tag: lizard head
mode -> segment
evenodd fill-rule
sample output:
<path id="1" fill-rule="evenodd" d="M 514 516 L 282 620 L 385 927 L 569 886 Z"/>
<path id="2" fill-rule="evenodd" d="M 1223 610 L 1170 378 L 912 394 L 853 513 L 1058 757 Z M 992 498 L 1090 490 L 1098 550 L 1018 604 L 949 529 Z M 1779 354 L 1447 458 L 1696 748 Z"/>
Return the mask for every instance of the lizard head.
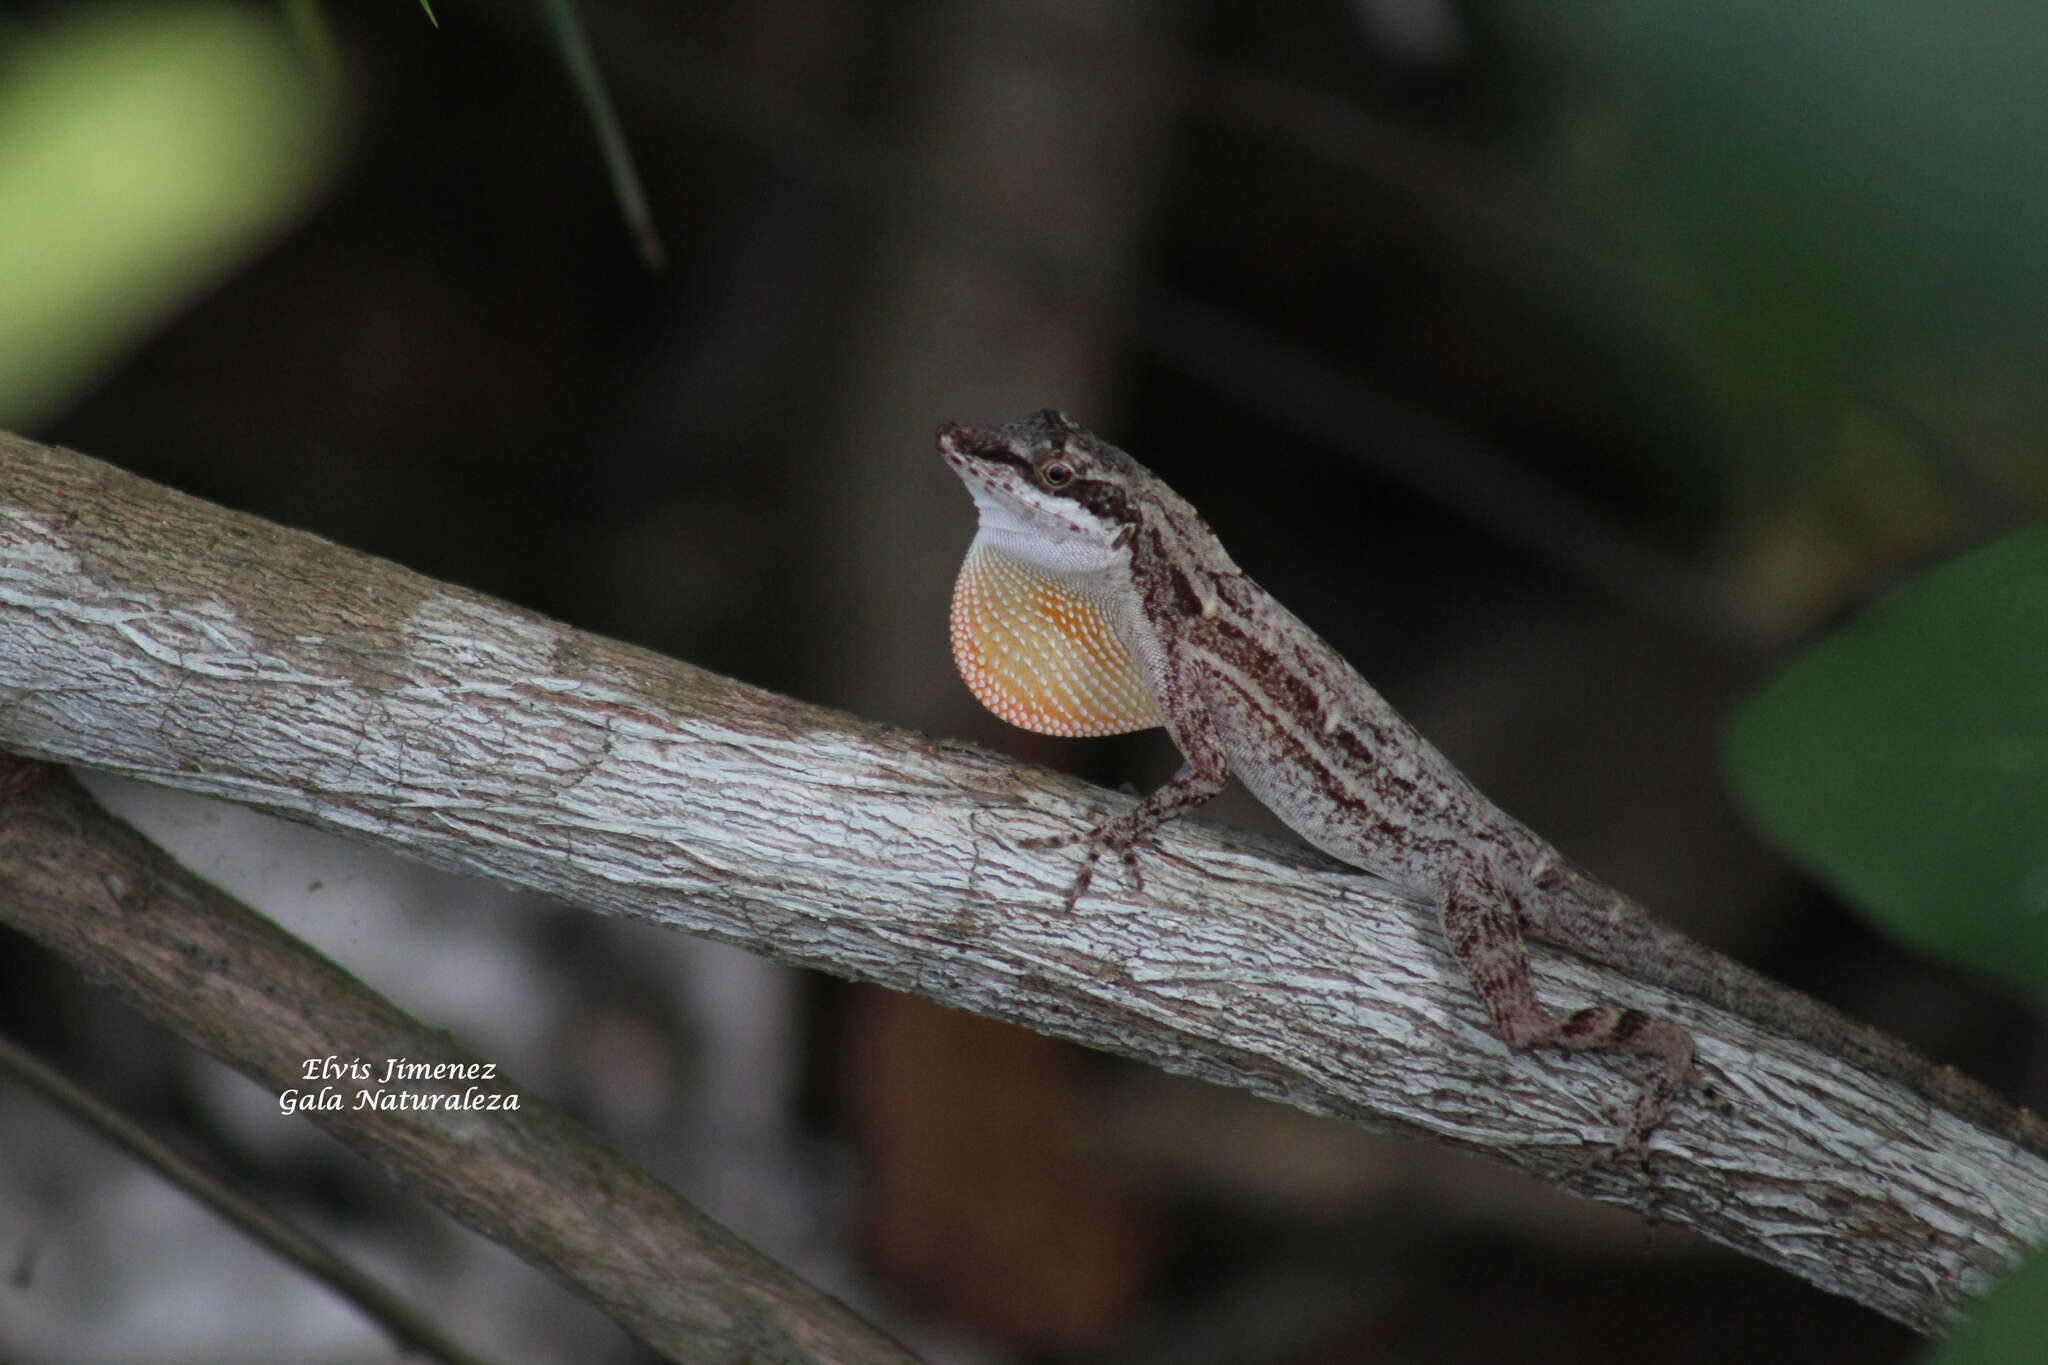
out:
<path id="1" fill-rule="evenodd" d="M 973 496 L 981 520 L 978 539 L 1016 560 L 1058 573 L 1104 570 L 1129 557 L 1127 548 L 1141 516 L 1136 493 L 1145 473 L 1128 455 L 1089 433 L 1062 413 L 1049 409 L 1017 421 L 978 428 L 948 423 L 936 434 L 939 451 Z"/>
<path id="2" fill-rule="evenodd" d="M 1168 493 L 1129 457 L 1050 409 L 1018 421 L 977 429 L 950 423 L 938 431 L 937 447 L 976 501 L 980 524 L 955 583 L 950 626 L 955 660 L 972 693 L 997 715 L 1034 732 L 1073 736 L 1118 734 L 1164 723 L 1133 644 L 1120 635 L 1118 602 L 1127 594 L 1139 520 Z"/>

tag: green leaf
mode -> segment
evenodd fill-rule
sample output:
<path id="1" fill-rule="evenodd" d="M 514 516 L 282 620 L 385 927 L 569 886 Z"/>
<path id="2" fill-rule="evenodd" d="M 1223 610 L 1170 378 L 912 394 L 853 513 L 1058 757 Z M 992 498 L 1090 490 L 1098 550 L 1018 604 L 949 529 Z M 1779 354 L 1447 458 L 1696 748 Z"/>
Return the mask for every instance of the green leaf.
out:
<path id="1" fill-rule="evenodd" d="M 0 51 L 0 426 L 33 426 L 69 400 L 138 336 L 241 261 L 305 205 L 324 179 L 335 149 L 334 93 L 310 73 L 282 25 L 254 11 L 218 5 L 161 5 L 110 10 L 22 31 Z"/>
<path id="2" fill-rule="evenodd" d="M 2036 1250 L 2015 1271 L 1974 1304 L 1946 1340 L 1927 1357 L 1926 1365 L 2001 1365 L 2048 1360 L 2048 1256 Z"/>
<path id="3" fill-rule="evenodd" d="M 1754 819 L 1772 839 L 1887 932 L 1930 953 L 2048 996 L 2048 526 L 2042 524 L 1963 555 L 1910 581 L 1802 655 L 1739 712 L 1730 728 L 1724 756 L 1731 783 Z"/>

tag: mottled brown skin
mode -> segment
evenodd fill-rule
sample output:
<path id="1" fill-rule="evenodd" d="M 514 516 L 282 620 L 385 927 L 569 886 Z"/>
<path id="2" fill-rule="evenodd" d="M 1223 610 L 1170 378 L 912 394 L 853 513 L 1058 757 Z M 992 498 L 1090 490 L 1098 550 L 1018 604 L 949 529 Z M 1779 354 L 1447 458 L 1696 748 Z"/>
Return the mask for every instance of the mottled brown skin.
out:
<path id="1" fill-rule="evenodd" d="M 977 498 L 985 537 L 995 524 L 1005 547 L 1068 577 L 1074 591 L 1112 602 L 1116 628 L 1137 659 L 1185 763 L 1172 780 L 1086 836 L 1087 857 L 1069 898 L 1083 894 L 1103 853 L 1118 853 L 1136 870 L 1134 848 L 1161 825 L 1215 795 L 1231 772 L 1297 833 L 1335 858 L 1413 889 L 1438 907 L 1448 944 L 1501 1038 L 1514 1048 L 1543 1046 L 1639 1054 L 1649 1069 L 1624 1131 L 1623 1145 L 1639 1149 L 1692 1077 L 1693 1041 L 1677 1023 L 1634 1009 L 1604 1004 L 1562 1014 L 1538 1001 L 1524 943 L 1530 937 L 1716 1004 L 1908 1085 L 1948 1107 L 2048 1156 L 2048 1126 L 1948 1068 L 1936 1067 L 1894 1040 L 1687 940 L 1600 884 L 1483 796 L 1334 650 L 1237 567 L 1193 508 L 1126 454 L 1050 409 L 1021 421 L 981 428 L 948 425 L 939 431 L 939 450 Z"/>

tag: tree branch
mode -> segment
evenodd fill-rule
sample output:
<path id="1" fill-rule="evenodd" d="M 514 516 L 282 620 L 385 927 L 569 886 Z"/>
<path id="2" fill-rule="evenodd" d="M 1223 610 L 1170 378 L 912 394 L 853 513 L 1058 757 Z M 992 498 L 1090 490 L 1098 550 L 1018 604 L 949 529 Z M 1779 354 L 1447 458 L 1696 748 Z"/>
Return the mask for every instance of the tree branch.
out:
<path id="1" fill-rule="evenodd" d="M 81 456 L 0 436 L 0 747 L 252 804 L 454 868 L 735 944 L 780 960 L 865 979 L 1357 1122 L 1487 1151 L 1569 1191 L 1645 1208 L 1920 1328 L 1935 1325 L 2048 1225 L 2048 1162 L 1846 1062 L 1613 972 L 1538 952 L 1542 989 L 1561 1004 L 1615 998 L 1671 1017 L 1694 1031 L 1711 1093 L 1692 1091 L 1652 1137 L 1644 1167 L 1611 1151 L 1633 1079 L 1608 1059 L 1508 1053 L 1490 1034 L 1423 908 L 1301 850 L 1183 821 L 1146 857 L 1143 895 L 1105 874 L 1071 914 L 1060 910 L 1075 855 L 1024 849 L 1023 838 L 1074 831 L 1115 799 L 1068 779 L 772 695 L 153 485 Z"/>
<path id="2" fill-rule="evenodd" d="M 128 1153 L 246 1235 L 335 1290 L 378 1324 L 401 1350 L 428 1355 L 447 1365 L 490 1365 L 440 1329 L 437 1323 L 338 1252 L 163 1144 L 147 1131 L 11 1041 L 0 1036 L 0 1076 L 17 1081 L 76 1122 Z M 15 928 L 25 928 L 21 910 L 26 899 L 17 892 L 21 861 L 0 853 L 0 917 Z M 39 770 L 67 781 L 62 770 L 0 757 L 0 771 Z M 0 822 L 9 818 L 5 799 L 27 783 L 0 779 Z M 0 832 L 0 848 L 9 843 L 11 830 Z M 82 890 L 81 884 L 67 874 L 66 885 Z M 53 898 L 37 898 L 46 909 Z"/>
<path id="3" fill-rule="evenodd" d="M 476 1081 L 308 1079 L 308 1061 L 393 1058 L 474 1069 L 484 1061 L 407 1015 L 273 923 L 192 874 L 102 808 L 64 771 L 0 757 L 0 920 L 62 955 L 144 1012 L 273 1090 L 311 1096 L 329 1087 L 338 1105 L 303 1112 L 399 1181 L 586 1296 L 642 1341 L 685 1365 L 856 1363 L 860 1365 L 916 1365 L 913 1357 L 832 1299 L 745 1242 L 495 1068 Z M 357 1092 L 412 1098 L 517 1096 L 517 1108 L 357 1108 Z M 334 1265 L 315 1256 L 308 1267 L 333 1278 Z M 382 1317 L 395 1300 L 366 1301 Z M 411 1335 L 417 1325 L 402 1319 L 393 1328 Z"/>

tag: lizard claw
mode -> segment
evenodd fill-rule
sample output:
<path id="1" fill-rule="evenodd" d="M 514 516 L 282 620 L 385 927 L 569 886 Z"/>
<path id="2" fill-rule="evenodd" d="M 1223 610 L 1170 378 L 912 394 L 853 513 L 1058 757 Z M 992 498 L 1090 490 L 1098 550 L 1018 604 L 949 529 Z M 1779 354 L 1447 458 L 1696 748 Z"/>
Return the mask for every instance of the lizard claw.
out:
<path id="1" fill-rule="evenodd" d="M 1097 860 L 1097 854 L 1091 849 L 1080 870 L 1070 885 L 1062 905 L 1063 912 L 1072 912 L 1092 881 Z"/>
<path id="2" fill-rule="evenodd" d="M 1118 828 L 1120 820 L 1110 820 L 1086 832 L 1032 837 L 1018 841 L 1021 847 L 1037 850 L 1058 848 L 1080 843 L 1087 845 L 1083 863 L 1066 895 L 1063 908 L 1070 912 L 1092 883 L 1098 865 L 1104 854 L 1113 852 L 1119 855 L 1133 891 L 1142 892 L 1145 885 L 1136 848 L 1137 838 Z"/>

